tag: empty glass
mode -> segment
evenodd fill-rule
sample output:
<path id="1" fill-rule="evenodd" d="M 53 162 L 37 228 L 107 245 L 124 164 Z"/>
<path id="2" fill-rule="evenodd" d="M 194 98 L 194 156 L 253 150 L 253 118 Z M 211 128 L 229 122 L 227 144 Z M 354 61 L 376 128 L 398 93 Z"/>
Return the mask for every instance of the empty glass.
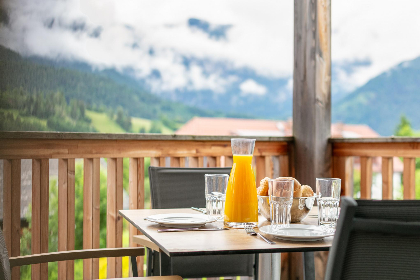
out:
<path id="1" fill-rule="evenodd" d="M 341 188 L 341 179 L 335 178 L 316 178 L 316 191 L 318 207 L 319 212 L 318 219 L 319 225 L 326 226 L 331 228 L 335 228 L 338 219 L 339 213 L 339 204 Z"/>
<path id="2" fill-rule="evenodd" d="M 225 174 L 205 174 L 205 187 L 206 207 L 206 211 L 208 215 L 215 216 L 219 218 L 222 218 L 224 211 L 227 184 L 228 184 L 229 175 Z"/>
<path id="3" fill-rule="evenodd" d="M 289 227 L 291 216 L 290 214 L 293 201 L 294 181 L 293 179 L 275 179 L 269 181 L 270 210 L 271 224 L 274 229 L 285 227 Z"/>

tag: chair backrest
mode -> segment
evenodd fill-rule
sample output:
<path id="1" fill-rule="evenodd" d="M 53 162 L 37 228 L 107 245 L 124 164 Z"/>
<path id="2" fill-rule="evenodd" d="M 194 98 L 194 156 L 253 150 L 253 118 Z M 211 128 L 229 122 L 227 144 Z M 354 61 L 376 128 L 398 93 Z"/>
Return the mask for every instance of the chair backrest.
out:
<path id="1" fill-rule="evenodd" d="M 420 279 L 420 201 L 410 200 L 397 201 L 385 200 L 380 201 L 368 200 L 355 200 L 349 197 L 342 197 L 342 206 L 332 247 L 329 256 L 325 279 L 329 280 L 344 279 Z"/>
<path id="2" fill-rule="evenodd" d="M 151 194 L 152 204 L 152 208 L 156 209 L 169 208 L 205 207 L 205 174 L 230 174 L 231 168 L 176 168 L 154 167 L 149 167 L 149 174 Z"/>
<path id="3" fill-rule="evenodd" d="M 0 279 L 10 280 L 11 278 L 10 267 L 8 253 L 6 246 L 5 241 L 3 234 L 3 233 L 0 229 Z"/>

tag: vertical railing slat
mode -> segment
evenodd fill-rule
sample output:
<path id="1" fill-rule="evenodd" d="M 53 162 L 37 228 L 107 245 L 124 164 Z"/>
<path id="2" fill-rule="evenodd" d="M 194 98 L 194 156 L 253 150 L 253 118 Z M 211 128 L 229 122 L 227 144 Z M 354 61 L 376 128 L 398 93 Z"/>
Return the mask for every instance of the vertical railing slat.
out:
<path id="1" fill-rule="evenodd" d="M 353 197 L 353 182 L 352 178 L 353 174 L 353 157 L 333 157 L 333 177 L 342 179 L 341 180 L 341 195 L 349 196 Z"/>
<path id="2" fill-rule="evenodd" d="M 67 251 L 67 232 L 68 234 L 67 225 L 67 209 L 68 183 L 68 179 L 67 175 L 68 169 L 68 159 L 59 159 L 58 162 L 58 251 Z M 67 265 L 66 261 L 59 261 L 58 264 L 58 279 L 67 279 Z"/>
<path id="3" fill-rule="evenodd" d="M 265 161 L 265 177 L 273 178 L 273 174 L 274 174 L 272 158 L 271 156 L 266 156 L 264 157 Z"/>
<path id="4" fill-rule="evenodd" d="M 205 157 L 202 156 L 198 157 L 198 167 L 204 167 L 204 158 Z"/>
<path id="5" fill-rule="evenodd" d="M 215 167 L 217 166 L 217 162 L 216 157 L 211 156 L 207 156 L 207 166 L 205 167 Z"/>
<path id="6" fill-rule="evenodd" d="M 116 171 L 117 160 L 114 158 L 108 158 L 107 163 L 107 248 L 116 248 L 116 214 L 115 216 L 116 208 L 116 183 L 117 169 Z M 115 258 L 111 257 L 107 259 L 107 278 L 115 278 Z"/>
<path id="7" fill-rule="evenodd" d="M 14 257 L 20 255 L 20 212 L 21 190 L 21 159 L 16 159 L 10 160 L 4 159 L 3 164 L 3 230 L 7 249 L 8 247 L 9 256 Z M 14 267 L 11 272 L 12 280 L 16 280 L 20 279 L 20 271 L 19 267 Z"/>
<path id="8" fill-rule="evenodd" d="M 257 156 L 255 157 L 256 163 L 256 182 L 258 187 L 260 182 L 265 176 L 265 167 L 266 169 L 265 162 L 265 158 L 262 156 Z"/>
<path id="9" fill-rule="evenodd" d="M 227 167 L 231 167 L 233 164 L 233 157 L 231 156 L 225 156 L 225 166 Z"/>
<path id="10" fill-rule="evenodd" d="M 144 158 L 130 158 L 129 163 L 129 209 L 144 209 Z M 130 247 L 134 247 L 138 245 L 132 241 L 134 235 L 138 235 L 142 233 L 137 230 L 134 226 L 130 225 L 129 230 L 129 237 Z M 143 257 L 139 256 L 137 259 L 138 274 L 141 276 L 143 275 Z M 131 269 L 130 274 L 131 276 Z"/>
<path id="11" fill-rule="evenodd" d="M 68 232 L 67 237 L 67 250 L 74 250 L 75 244 L 75 158 L 71 159 L 68 159 L 68 167 L 67 176 L 68 180 L 67 191 L 68 191 L 67 196 L 67 228 Z M 67 263 L 67 280 L 74 280 L 74 261 L 70 259 Z"/>
<path id="12" fill-rule="evenodd" d="M 32 226 L 31 231 L 31 250 L 32 254 L 37 254 L 41 253 L 41 219 L 41 213 L 40 215 L 41 207 L 41 159 L 33 159 L 32 162 L 32 218 L 31 222 Z M 40 264 L 31 265 L 31 280 L 40 280 Z"/>
<path id="13" fill-rule="evenodd" d="M 222 167 L 222 157 L 221 156 L 217 156 L 216 159 L 216 167 Z"/>
<path id="14" fill-rule="evenodd" d="M 289 170 L 290 170 L 289 163 L 289 157 L 286 155 L 282 155 L 280 156 L 279 157 L 279 176 L 282 177 L 287 177 L 291 176 Z"/>
<path id="15" fill-rule="evenodd" d="M 93 206 L 92 208 L 93 198 L 92 186 L 93 180 L 92 181 L 93 173 L 93 159 L 89 158 L 84 158 L 84 179 L 83 192 L 83 249 L 92 249 L 93 239 L 92 241 L 93 235 L 92 223 L 93 215 Z M 83 279 L 92 279 L 92 259 L 83 259 Z"/>
<path id="16" fill-rule="evenodd" d="M 115 243 L 117 248 L 123 247 L 122 241 L 123 235 L 123 219 L 121 215 L 119 215 L 118 211 L 123 209 L 123 158 L 117 158 L 117 164 L 116 191 L 116 209 L 115 213 L 116 221 L 116 241 Z M 114 259 L 116 260 L 115 268 L 116 270 L 115 277 L 120 278 L 122 277 L 122 257 L 118 257 Z"/>
<path id="17" fill-rule="evenodd" d="M 382 199 L 393 199 L 393 158 L 391 157 L 382 157 Z"/>
<path id="18" fill-rule="evenodd" d="M 415 158 L 404 158 L 403 182 L 403 195 L 404 199 L 415 199 L 415 168 L 416 170 Z"/>
<path id="19" fill-rule="evenodd" d="M 178 157 L 170 157 L 170 166 L 173 167 L 180 167 L 180 158 Z"/>
<path id="20" fill-rule="evenodd" d="M 199 167 L 198 166 L 198 157 L 189 157 L 188 160 L 188 167 L 193 168 Z"/>
<path id="21" fill-rule="evenodd" d="M 100 158 L 93 158 L 92 187 L 92 197 L 93 201 L 92 206 L 92 248 L 97 250 L 100 246 Z M 97 258 L 92 260 L 92 279 L 99 279 L 99 259 Z"/>
<path id="22" fill-rule="evenodd" d="M 48 253 L 49 249 L 48 243 L 49 231 L 49 159 L 41 159 L 41 175 L 40 204 L 41 205 L 40 210 L 40 235 L 41 233 L 40 245 L 41 253 Z M 40 269 L 40 279 L 48 279 L 48 263 L 42 263 Z"/>
<path id="23" fill-rule="evenodd" d="M 371 197 L 372 177 L 372 157 L 360 157 L 361 167 L 361 171 L 360 192 L 360 198 L 363 199 L 370 199 Z"/>

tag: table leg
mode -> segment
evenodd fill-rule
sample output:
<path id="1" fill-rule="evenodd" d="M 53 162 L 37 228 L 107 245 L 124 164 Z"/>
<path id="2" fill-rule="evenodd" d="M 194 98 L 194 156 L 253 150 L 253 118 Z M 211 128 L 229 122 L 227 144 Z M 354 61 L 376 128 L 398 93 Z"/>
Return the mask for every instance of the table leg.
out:
<path id="1" fill-rule="evenodd" d="M 315 280 L 315 273 L 314 256 L 314 252 L 304 252 L 304 276 L 305 274 L 304 279 L 307 280 Z"/>
<path id="2" fill-rule="evenodd" d="M 280 280 L 281 272 L 281 253 L 274 253 L 272 254 L 266 253 L 264 254 L 259 254 L 258 278 L 260 280 Z"/>
<path id="3" fill-rule="evenodd" d="M 271 279 L 274 280 L 280 280 L 281 276 L 281 253 L 273 253 L 271 259 Z"/>

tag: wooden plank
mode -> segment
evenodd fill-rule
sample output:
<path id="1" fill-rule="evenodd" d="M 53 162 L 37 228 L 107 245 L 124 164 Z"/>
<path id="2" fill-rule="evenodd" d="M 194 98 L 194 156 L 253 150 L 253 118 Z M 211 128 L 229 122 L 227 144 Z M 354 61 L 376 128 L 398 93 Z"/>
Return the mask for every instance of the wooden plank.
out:
<path id="1" fill-rule="evenodd" d="M 123 210 L 123 158 L 117 158 L 116 167 L 116 208 L 115 212 L 116 222 L 116 240 L 115 242 L 116 248 L 122 248 L 123 230 L 123 220 L 122 216 L 118 214 L 118 210 Z M 115 259 L 115 277 L 122 277 L 122 259 L 123 258 L 119 257 Z"/>
<path id="2" fill-rule="evenodd" d="M 348 196 L 353 197 L 353 157 L 335 157 L 334 155 L 333 160 L 333 177 L 336 178 L 340 178 L 341 180 L 341 196 Z M 315 188 L 315 186 L 312 187 Z"/>
<path id="3" fill-rule="evenodd" d="M 107 163 L 107 248 L 116 248 L 116 209 L 117 203 L 116 203 L 117 167 L 117 158 L 108 158 Z M 107 258 L 107 278 L 115 278 L 115 258 Z"/>
<path id="4" fill-rule="evenodd" d="M 420 143 L 416 142 L 412 142 L 402 143 L 398 142 L 384 143 L 368 143 L 363 142 L 359 143 L 333 143 L 333 154 L 337 156 L 356 156 L 379 157 L 420 157 Z"/>
<path id="5" fill-rule="evenodd" d="M 41 212 L 41 160 L 37 159 L 32 160 L 32 217 L 31 224 L 32 222 L 31 235 L 31 243 L 32 247 L 31 250 L 32 254 L 37 254 L 41 253 L 41 225 L 40 221 L 41 217 L 40 210 Z M 40 279 L 40 265 L 31 265 L 31 280 Z"/>
<path id="6" fill-rule="evenodd" d="M 68 203 L 67 199 L 68 193 L 68 178 L 67 174 L 68 170 L 68 159 L 59 159 L 58 162 L 58 251 L 67 251 L 67 236 L 68 232 L 67 225 L 68 227 L 67 218 L 67 207 Z M 58 279 L 67 279 L 67 264 L 64 260 L 58 263 Z"/>
<path id="7" fill-rule="evenodd" d="M 92 200 L 93 198 L 92 207 L 92 234 L 93 232 L 92 241 L 92 249 L 99 249 L 100 245 L 100 158 L 94 158 L 92 168 L 93 168 L 92 173 Z M 99 258 L 92 259 L 92 279 L 99 279 L 99 260 Z"/>
<path id="8" fill-rule="evenodd" d="M 258 186 L 260 181 L 265 177 L 265 158 L 261 156 L 257 156 L 256 158 L 255 156 L 256 164 L 256 178 L 257 186 Z"/>
<path id="9" fill-rule="evenodd" d="M 3 160 L 3 229 L 5 241 L 6 248 L 8 248 L 9 257 L 11 257 L 12 239 L 12 212 L 20 208 L 12 207 L 12 160 Z"/>
<path id="10" fill-rule="evenodd" d="M 391 200 L 393 199 L 393 158 L 391 157 L 382 157 L 382 199 L 386 199 Z"/>
<path id="11" fill-rule="evenodd" d="M 143 247 L 146 247 L 152 249 L 152 250 L 157 252 L 161 252 L 161 251 L 158 245 L 157 245 L 144 235 L 134 235 L 132 239 L 132 241 L 133 243 Z"/>
<path id="12" fill-rule="evenodd" d="M 41 163 L 40 170 L 41 174 L 40 179 L 40 214 L 40 247 L 41 253 L 47 253 L 49 250 L 48 244 L 49 230 L 49 159 L 41 159 Z M 40 279 L 48 279 L 48 263 L 42 263 L 40 266 Z"/>
<path id="13" fill-rule="evenodd" d="M 231 167 L 233 164 L 233 156 L 225 156 L 225 166 L 227 167 Z"/>
<path id="14" fill-rule="evenodd" d="M 205 157 L 202 156 L 198 157 L 198 167 L 204 167 L 204 158 Z"/>
<path id="15" fill-rule="evenodd" d="M 369 199 L 371 198 L 372 178 L 372 158 L 370 157 L 362 157 L 360 158 L 361 166 L 361 172 L 360 191 L 361 199 Z"/>
<path id="16" fill-rule="evenodd" d="M 68 189 L 67 200 L 68 204 L 67 205 L 67 227 L 68 231 L 67 238 L 67 250 L 74 250 L 75 244 L 75 159 L 68 159 L 68 169 L 67 173 L 68 179 L 67 191 Z M 70 259 L 67 263 L 67 280 L 74 280 L 74 261 Z"/>
<path id="17" fill-rule="evenodd" d="M 179 169 L 180 165 L 180 158 L 178 157 L 171 157 L 170 160 L 170 166 L 173 167 L 178 167 Z"/>
<path id="18" fill-rule="evenodd" d="M 207 157 L 207 162 L 206 167 L 216 167 L 217 165 L 216 157 L 212 156 L 207 156 L 206 159 Z"/>
<path id="19" fill-rule="evenodd" d="M 0 139 L 0 158 L 5 159 L 30 158 L 99 158 L 104 157 L 108 158 L 127 157 L 173 157 L 208 156 L 221 156 L 231 154 L 231 145 L 230 141 L 160 141 L 112 140 L 75 140 L 21 139 Z M 257 141 L 254 151 L 254 156 L 279 155 L 284 155 L 288 153 L 288 142 L 261 141 Z"/>
<path id="20" fill-rule="evenodd" d="M 144 158 L 130 158 L 129 163 L 129 209 L 144 209 Z M 134 247 L 137 246 L 133 239 L 134 236 L 142 234 L 134 226 L 130 224 L 129 229 L 129 237 L 130 247 Z M 138 274 L 143 276 L 143 257 L 138 257 L 137 262 Z M 130 270 L 130 276 L 131 274 L 132 272 Z"/>
<path id="21" fill-rule="evenodd" d="M 216 159 L 216 167 L 222 167 L 222 157 L 221 156 L 217 156 Z"/>
<path id="22" fill-rule="evenodd" d="M 93 216 L 93 159 L 89 158 L 84 158 L 84 172 L 83 199 L 83 249 L 92 249 L 93 245 L 93 222 L 92 224 Z M 92 259 L 84 259 L 83 262 L 83 279 L 92 279 Z"/>
<path id="23" fill-rule="evenodd" d="M 186 157 L 180 157 L 179 159 L 180 167 L 186 167 Z"/>
<path id="24" fill-rule="evenodd" d="M 282 177 L 289 177 L 290 175 L 290 171 L 289 173 L 290 168 L 289 163 L 289 158 L 290 157 L 282 155 L 284 156 L 279 156 L 279 176 Z"/>
<path id="25" fill-rule="evenodd" d="M 188 157 L 188 167 L 193 168 L 199 167 L 198 166 L 198 157 Z"/>
<path id="26" fill-rule="evenodd" d="M 404 158 L 404 162 L 403 181 L 404 190 L 403 193 L 404 199 L 415 199 L 415 172 L 416 167 L 415 158 Z"/>
<path id="27" fill-rule="evenodd" d="M 20 226 L 21 222 L 20 220 L 21 190 L 21 159 L 12 159 L 11 162 L 11 217 L 11 244 L 10 255 L 13 257 L 20 255 Z M 11 271 L 12 280 L 16 280 L 20 279 L 20 270 L 17 268 L 13 268 Z"/>
<path id="28" fill-rule="evenodd" d="M 274 171 L 273 169 L 273 165 L 272 156 L 266 156 L 264 157 L 265 161 L 265 177 L 273 178 Z"/>
<path id="29" fill-rule="evenodd" d="M 331 177 L 332 157 L 328 139 L 331 135 L 331 7 L 331 0 L 303 0 L 294 2 L 294 60 L 293 83 L 293 135 L 295 139 L 293 155 L 295 178 L 303 184 L 315 186 L 317 177 Z M 303 279 L 303 259 L 300 255 L 292 265 L 292 270 L 290 274 L 291 279 Z M 315 256 L 315 263 L 316 271 L 323 271 L 326 265 L 323 258 L 319 258 Z"/>
<path id="30" fill-rule="evenodd" d="M 41 254 L 41 213 L 40 215 L 41 207 L 41 159 L 33 159 L 32 162 L 32 216 L 31 221 L 32 225 L 31 230 L 31 254 Z M 31 280 L 40 280 L 40 264 L 36 264 L 31 266 Z"/>

